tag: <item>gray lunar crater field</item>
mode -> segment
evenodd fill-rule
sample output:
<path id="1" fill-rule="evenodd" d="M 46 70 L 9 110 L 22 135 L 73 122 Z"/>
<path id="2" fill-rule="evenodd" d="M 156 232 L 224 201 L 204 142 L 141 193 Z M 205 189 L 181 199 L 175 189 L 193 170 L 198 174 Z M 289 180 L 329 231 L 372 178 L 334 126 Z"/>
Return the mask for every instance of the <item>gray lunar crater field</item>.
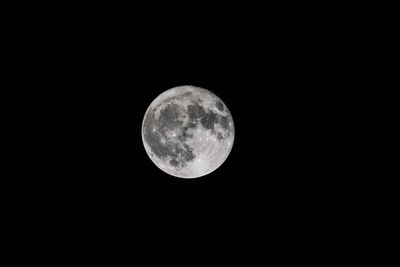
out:
<path id="1" fill-rule="evenodd" d="M 168 90 L 159 95 L 150 105 L 145 114 L 142 125 L 142 137 L 145 150 L 155 165 L 165 172 L 173 176 L 181 178 L 196 178 L 209 174 L 221 166 L 228 156 L 232 148 L 234 140 L 234 123 L 230 112 L 222 100 L 213 93 L 205 89 L 192 86 L 180 86 Z"/>

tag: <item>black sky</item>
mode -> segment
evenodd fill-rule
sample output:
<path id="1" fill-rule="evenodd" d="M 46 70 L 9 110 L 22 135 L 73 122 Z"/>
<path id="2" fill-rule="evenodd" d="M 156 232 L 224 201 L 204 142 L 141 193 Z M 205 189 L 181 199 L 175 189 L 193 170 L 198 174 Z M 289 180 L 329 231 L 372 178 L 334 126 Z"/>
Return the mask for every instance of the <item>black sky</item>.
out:
<path id="1" fill-rule="evenodd" d="M 71 24 L 63 20 L 56 24 L 40 28 L 31 35 L 32 50 L 42 52 L 29 54 L 31 67 L 39 73 L 30 79 L 41 87 L 32 94 L 46 104 L 38 107 L 49 130 L 42 136 L 50 146 L 43 152 L 46 159 L 34 170 L 44 170 L 36 182 L 26 182 L 39 192 L 34 199 L 42 203 L 35 216 L 51 217 L 54 222 L 48 226 L 69 243 L 87 248 L 93 254 L 104 249 L 129 258 L 130 253 L 140 254 L 174 247 L 176 255 L 194 253 L 192 262 L 201 261 L 202 255 L 215 255 L 216 263 L 278 260 L 283 264 L 307 262 L 313 258 L 313 253 L 325 253 L 322 245 L 335 234 L 332 215 L 336 208 L 335 190 L 342 181 L 334 168 L 333 149 L 336 143 L 333 115 L 334 99 L 340 90 L 335 81 L 337 49 L 333 48 L 328 25 L 323 25 L 299 16 L 289 16 L 284 12 L 277 16 L 259 11 L 253 15 L 227 12 L 227 18 L 217 12 L 204 23 L 203 16 L 193 20 L 183 18 L 169 21 L 145 19 L 125 14 L 104 16 L 96 13 L 86 13 Z M 166 90 L 180 85 L 193 85 L 211 90 L 225 102 L 233 116 L 236 136 L 231 154 L 220 168 L 205 177 L 189 180 L 174 178 L 159 170 L 148 157 L 142 144 L 141 125 L 147 108 L 154 98 Z"/>

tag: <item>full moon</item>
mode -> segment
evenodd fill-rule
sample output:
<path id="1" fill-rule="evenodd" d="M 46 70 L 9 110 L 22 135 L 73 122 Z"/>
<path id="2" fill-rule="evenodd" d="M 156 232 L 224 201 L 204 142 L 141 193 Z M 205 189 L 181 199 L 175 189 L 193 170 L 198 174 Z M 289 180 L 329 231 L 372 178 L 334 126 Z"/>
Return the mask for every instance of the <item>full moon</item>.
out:
<path id="1" fill-rule="evenodd" d="M 227 158 L 232 148 L 234 140 L 234 123 L 230 112 L 222 100 L 213 93 L 205 89 L 192 86 L 180 86 L 168 90 L 159 95 L 150 105 L 145 114 L 142 125 L 142 138 L 145 149 L 152 162 L 160 169 L 166 173 L 179 178 L 197 178 L 211 173 L 221 166 Z"/>

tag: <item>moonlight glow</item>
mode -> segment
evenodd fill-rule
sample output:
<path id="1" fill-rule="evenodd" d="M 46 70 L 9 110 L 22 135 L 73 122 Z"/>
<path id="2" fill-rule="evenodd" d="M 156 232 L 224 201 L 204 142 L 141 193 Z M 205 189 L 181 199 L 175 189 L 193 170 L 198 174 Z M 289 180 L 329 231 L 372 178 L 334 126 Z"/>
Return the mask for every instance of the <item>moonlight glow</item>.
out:
<path id="1" fill-rule="evenodd" d="M 171 175 L 182 178 L 195 178 L 209 174 L 218 168 L 227 158 L 231 150 L 234 139 L 234 126 L 231 114 L 225 104 L 216 95 L 205 89 L 189 86 L 182 86 L 170 89 L 158 96 L 150 105 L 145 114 L 142 126 L 142 138 L 145 149 L 151 160 L 162 170 Z"/>

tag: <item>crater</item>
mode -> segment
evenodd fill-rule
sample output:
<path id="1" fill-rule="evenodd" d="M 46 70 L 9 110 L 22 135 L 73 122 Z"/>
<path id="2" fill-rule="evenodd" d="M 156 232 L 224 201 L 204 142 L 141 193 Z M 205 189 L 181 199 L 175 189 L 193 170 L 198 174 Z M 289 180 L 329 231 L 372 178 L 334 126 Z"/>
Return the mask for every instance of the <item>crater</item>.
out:
<path id="1" fill-rule="evenodd" d="M 187 110 L 188 114 L 190 119 L 194 120 L 202 118 L 206 113 L 202 107 L 200 105 L 196 104 L 194 105 L 188 105 Z"/>
<path id="2" fill-rule="evenodd" d="M 169 130 L 174 129 L 178 127 L 184 123 L 180 119 L 182 109 L 179 105 L 171 103 L 169 103 L 166 107 L 161 110 L 160 111 L 159 120 L 158 118 L 160 127 L 164 130 Z"/>
<path id="3" fill-rule="evenodd" d="M 201 119 L 201 122 L 204 128 L 207 129 L 213 129 L 215 123 L 218 123 L 218 115 L 215 113 L 211 111 L 210 113 L 206 113 Z"/>
<path id="4" fill-rule="evenodd" d="M 219 118 L 219 122 L 222 127 L 223 128 L 228 131 L 230 131 L 230 129 L 229 120 L 227 116 L 220 116 Z"/>
<path id="5" fill-rule="evenodd" d="M 215 105 L 216 107 L 219 111 L 223 111 L 224 110 L 224 106 L 221 101 L 217 101 Z"/>

